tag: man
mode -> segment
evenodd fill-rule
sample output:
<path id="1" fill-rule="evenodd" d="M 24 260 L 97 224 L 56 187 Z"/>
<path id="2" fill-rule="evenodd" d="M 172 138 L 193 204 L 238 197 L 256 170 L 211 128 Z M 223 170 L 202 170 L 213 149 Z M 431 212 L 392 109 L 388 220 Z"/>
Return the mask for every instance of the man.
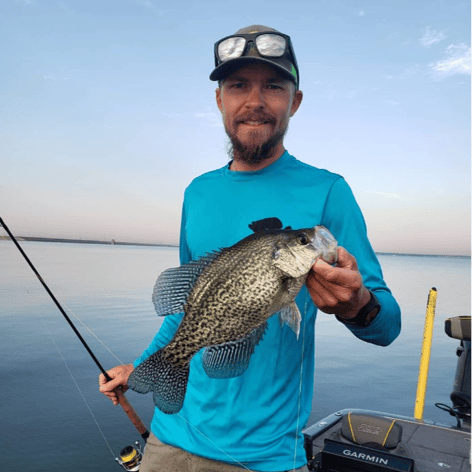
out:
<path id="1" fill-rule="evenodd" d="M 364 220 L 350 189 L 341 176 L 303 164 L 285 150 L 283 140 L 290 119 L 300 107 L 303 95 L 299 88 L 299 70 L 290 38 L 274 29 L 255 24 L 217 42 L 215 46 L 215 68 L 209 79 L 219 82 L 215 97 L 230 141 L 231 162 L 224 167 L 196 178 L 186 190 L 183 207 L 180 248 L 181 264 L 186 263 L 218 248 L 231 246 L 254 230 L 289 226 L 293 229 L 325 225 L 339 241 L 338 262 L 334 268 L 321 260 L 316 262 L 297 300 L 302 317 L 299 339 L 274 316 L 268 320 L 269 328 L 253 354 L 248 368 L 242 376 L 230 379 L 211 379 L 204 373 L 199 352 L 192 360 L 185 401 L 179 414 L 167 415 L 156 409 L 151 425 L 152 434 L 146 448 L 140 472 L 159 471 L 237 471 L 243 469 L 261 471 L 307 470 L 302 431 L 310 414 L 314 380 L 314 325 L 317 309 L 332 314 L 358 338 L 379 345 L 388 345 L 398 336 L 400 329 L 400 310 L 384 281 L 378 261 L 367 238 Z M 167 316 L 159 332 L 143 355 L 132 365 L 115 367 L 109 373 L 113 380 L 108 382 L 101 376 L 101 391 L 117 403 L 113 389 L 119 385 L 126 386 L 129 375 L 137 365 L 171 340 L 181 320 L 181 315 Z"/>

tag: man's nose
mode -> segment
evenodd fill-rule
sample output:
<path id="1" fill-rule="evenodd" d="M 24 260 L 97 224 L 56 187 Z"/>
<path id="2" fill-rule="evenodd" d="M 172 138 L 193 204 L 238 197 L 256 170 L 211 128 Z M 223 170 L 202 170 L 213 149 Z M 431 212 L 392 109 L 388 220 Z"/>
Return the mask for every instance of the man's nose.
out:
<path id="1" fill-rule="evenodd" d="M 265 105 L 265 103 L 262 91 L 260 87 L 256 85 L 255 85 L 250 89 L 246 102 L 246 107 L 251 108 L 263 108 Z"/>

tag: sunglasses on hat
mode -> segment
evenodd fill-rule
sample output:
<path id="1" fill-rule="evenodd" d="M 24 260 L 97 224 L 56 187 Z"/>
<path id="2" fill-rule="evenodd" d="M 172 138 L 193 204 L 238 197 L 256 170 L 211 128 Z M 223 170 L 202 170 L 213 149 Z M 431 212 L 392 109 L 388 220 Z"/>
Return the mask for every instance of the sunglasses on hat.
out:
<path id="1" fill-rule="evenodd" d="M 298 88 L 299 78 L 298 67 L 291 41 L 289 36 L 278 32 L 259 32 L 261 33 L 239 34 L 235 34 L 224 38 L 216 42 L 214 47 L 215 61 L 215 68 L 228 61 L 244 57 L 260 57 L 272 63 L 290 74 Z"/>

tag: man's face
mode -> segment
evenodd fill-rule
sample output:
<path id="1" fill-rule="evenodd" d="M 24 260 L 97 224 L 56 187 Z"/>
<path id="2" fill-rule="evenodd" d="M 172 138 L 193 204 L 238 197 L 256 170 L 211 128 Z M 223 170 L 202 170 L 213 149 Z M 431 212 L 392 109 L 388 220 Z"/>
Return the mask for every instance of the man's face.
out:
<path id="1" fill-rule="evenodd" d="M 250 164 L 254 164 L 275 156 L 279 157 L 283 152 L 283 138 L 287 129 L 290 117 L 295 113 L 301 103 L 302 95 L 300 91 L 295 92 L 294 84 L 277 73 L 272 67 L 260 64 L 252 64 L 238 70 L 226 78 L 216 93 L 217 104 L 222 114 L 225 128 L 232 145 L 233 158 Z"/>

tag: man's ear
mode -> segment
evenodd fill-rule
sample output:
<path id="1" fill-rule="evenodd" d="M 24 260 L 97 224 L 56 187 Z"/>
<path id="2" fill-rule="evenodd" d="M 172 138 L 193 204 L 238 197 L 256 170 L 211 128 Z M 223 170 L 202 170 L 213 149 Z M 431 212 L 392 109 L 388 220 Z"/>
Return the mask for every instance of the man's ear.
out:
<path id="1" fill-rule="evenodd" d="M 218 87 L 215 92 L 216 94 L 216 99 L 217 105 L 221 113 L 223 111 L 222 98 L 221 96 L 222 92 L 222 91 L 220 87 Z"/>
<path id="2" fill-rule="evenodd" d="M 295 114 L 299 107 L 303 99 L 303 93 L 301 90 L 297 90 L 295 93 L 292 103 L 291 108 L 291 117 Z"/>

